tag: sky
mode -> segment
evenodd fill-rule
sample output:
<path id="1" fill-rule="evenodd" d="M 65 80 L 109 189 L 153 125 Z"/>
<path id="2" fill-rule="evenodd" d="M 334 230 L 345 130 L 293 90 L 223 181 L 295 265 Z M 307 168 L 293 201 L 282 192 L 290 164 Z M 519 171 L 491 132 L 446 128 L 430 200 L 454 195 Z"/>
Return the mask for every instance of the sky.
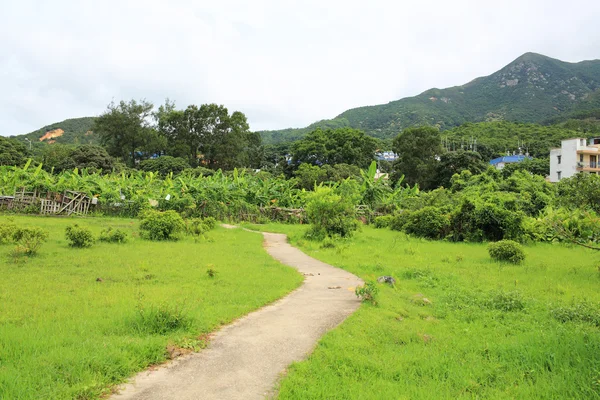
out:
<path id="1" fill-rule="evenodd" d="M 242 111 L 248 118 L 252 131 L 305 126 L 320 119 L 333 118 L 349 108 L 383 103 L 414 95 L 433 87 L 441 88 L 463 84 L 477 77 L 491 74 L 529 50 L 569 62 L 600 58 L 600 0 L 507 0 L 503 1 L 431 0 L 415 1 L 289 0 L 172 0 L 66 1 L 0 0 L 0 135 L 13 135 L 26 133 L 68 118 L 101 115 L 111 101 L 146 99 L 158 106 L 169 97 L 180 109 L 192 104 L 216 103 L 225 105 L 231 111 Z"/>

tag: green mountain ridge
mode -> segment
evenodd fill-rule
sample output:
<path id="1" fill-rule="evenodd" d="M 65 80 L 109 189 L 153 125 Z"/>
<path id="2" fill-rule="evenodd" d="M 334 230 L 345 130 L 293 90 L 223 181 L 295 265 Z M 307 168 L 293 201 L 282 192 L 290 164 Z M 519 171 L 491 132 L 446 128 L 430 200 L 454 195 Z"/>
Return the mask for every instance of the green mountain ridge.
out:
<path id="1" fill-rule="evenodd" d="M 391 138 L 407 127 L 423 125 L 434 125 L 445 131 L 467 123 L 503 121 L 549 125 L 558 124 L 566 128 L 586 132 L 600 132 L 600 60 L 593 60 L 569 63 L 534 53 L 525 53 L 503 68 L 488 76 L 477 78 L 463 85 L 442 89 L 432 88 L 416 96 L 393 101 L 386 104 L 367 106 L 350 109 L 333 118 L 318 121 L 304 128 L 293 128 L 260 132 L 264 144 L 275 144 L 297 140 L 316 128 L 331 128 L 350 127 L 360 129 L 370 136 L 381 138 Z M 97 144 L 100 138 L 91 131 L 95 117 L 72 118 L 49 125 L 27 134 L 11 136 L 27 145 L 27 139 L 37 146 L 51 143 L 72 144 Z M 63 135 L 40 141 L 47 133 L 58 129 L 63 130 Z"/>
<path id="2" fill-rule="evenodd" d="M 82 117 L 80 118 L 74 118 L 51 124 L 29 133 L 9 137 L 16 139 L 21 142 L 29 145 L 29 141 L 34 145 L 38 145 L 57 143 L 70 145 L 93 144 L 99 144 L 99 137 L 92 132 L 92 128 L 94 123 L 95 117 Z"/>
<path id="3" fill-rule="evenodd" d="M 582 110 L 589 111 L 600 108 L 600 60 L 594 60 L 570 63 L 533 53 L 526 53 L 498 71 L 488 76 L 477 78 L 463 85 L 442 89 L 432 88 L 416 96 L 393 101 L 386 104 L 360 107 L 348 110 L 330 120 L 319 121 L 306 128 L 261 132 L 265 143 L 275 143 L 297 139 L 317 127 L 340 127 L 347 126 L 363 130 L 372 137 L 387 138 L 397 135 L 404 128 L 420 125 L 434 125 L 443 130 L 452 128 L 467 122 L 480 122 L 501 120 L 530 123 L 541 123 L 567 115 L 575 115 Z"/>

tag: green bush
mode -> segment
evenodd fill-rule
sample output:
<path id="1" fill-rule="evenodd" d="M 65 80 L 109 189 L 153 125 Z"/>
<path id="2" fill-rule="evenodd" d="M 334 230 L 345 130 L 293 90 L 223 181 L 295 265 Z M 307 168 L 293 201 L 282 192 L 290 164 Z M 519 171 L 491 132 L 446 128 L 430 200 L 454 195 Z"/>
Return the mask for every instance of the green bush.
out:
<path id="1" fill-rule="evenodd" d="M 91 247 L 94 242 L 94 238 L 92 232 L 87 228 L 78 226 L 77 224 L 70 226 L 66 227 L 65 234 L 66 238 L 69 243 L 69 246 L 73 247 L 82 248 Z"/>
<path id="2" fill-rule="evenodd" d="M 356 296 L 361 299 L 361 301 L 365 302 L 369 302 L 375 305 L 377 303 L 376 300 L 379 290 L 376 283 L 372 281 L 367 282 L 362 286 L 356 287 L 355 292 Z"/>
<path id="3" fill-rule="evenodd" d="M 472 199 L 467 199 L 451 214 L 451 228 L 453 240 L 458 241 L 464 241 L 463 240 L 475 242 L 486 241 L 497 241 L 505 239 L 520 239 L 523 234 L 523 221 L 524 215 L 522 211 L 515 210 L 514 197 L 509 194 L 505 196 L 496 195 L 499 198 L 486 200 Z"/>
<path id="4" fill-rule="evenodd" d="M 197 218 L 193 218 L 195 219 L 190 219 L 185 221 L 186 227 L 186 232 L 188 235 L 199 236 L 203 235 L 206 232 L 210 230 L 209 225 L 203 219 Z"/>
<path id="5" fill-rule="evenodd" d="M 13 241 L 17 246 L 18 253 L 29 255 L 35 255 L 43 243 L 48 240 L 49 233 L 41 228 L 36 227 L 32 228 L 17 228 L 13 233 Z"/>
<path id="6" fill-rule="evenodd" d="M 392 217 L 390 221 L 390 225 L 389 225 L 392 230 L 399 231 L 403 231 L 405 226 L 409 221 L 412 214 L 412 212 L 407 210 L 404 210 L 399 212 Z"/>
<path id="7" fill-rule="evenodd" d="M 490 243 L 488 246 L 488 250 L 490 257 L 496 260 L 506 262 L 517 264 L 521 263 L 525 258 L 525 253 L 522 246 L 518 243 L 511 240 L 504 240 L 494 243 Z"/>
<path id="8" fill-rule="evenodd" d="M 175 240 L 179 239 L 179 235 L 184 231 L 185 227 L 184 221 L 178 213 L 171 210 L 162 212 L 150 210 L 144 213 L 140 225 L 141 236 L 146 239 L 155 241 L 170 240 Z"/>
<path id="9" fill-rule="evenodd" d="M 12 243 L 13 241 L 13 237 L 17 229 L 16 225 L 14 224 L 2 224 L 4 225 L 0 225 L 0 244 L 5 244 Z"/>
<path id="10" fill-rule="evenodd" d="M 445 237 L 449 233 L 450 223 L 450 219 L 440 208 L 429 206 L 421 209 L 412 213 L 404 227 L 405 232 L 411 234 L 421 237 L 432 239 L 440 239 Z"/>
<path id="11" fill-rule="evenodd" d="M 110 227 L 100 232 L 99 240 L 103 242 L 114 243 L 123 243 L 127 242 L 127 235 L 125 231 L 118 229 L 114 229 Z"/>
<path id="12" fill-rule="evenodd" d="M 391 227 L 390 226 L 390 225 L 394 217 L 390 215 L 387 215 L 383 216 L 379 216 L 375 218 L 374 223 L 374 227 L 378 229 Z"/>
<path id="13" fill-rule="evenodd" d="M 211 217 L 205 217 L 203 220 L 204 223 L 208 228 L 210 230 L 214 229 L 217 225 L 217 221 L 215 218 Z"/>
<path id="14" fill-rule="evenodd" d="M 358 228 L 358 222 L 355 218 L 355 209 L 352 203 L 338 195 L 330 188 L 319 187 L 309 198 L 306 208 L 306 213 L 308 220 L 312 225 L 306 236 L 311 239 L 323 240 L 326 237 L 332 237 L 336 236 L 345 237 L 350 237 Z"/>

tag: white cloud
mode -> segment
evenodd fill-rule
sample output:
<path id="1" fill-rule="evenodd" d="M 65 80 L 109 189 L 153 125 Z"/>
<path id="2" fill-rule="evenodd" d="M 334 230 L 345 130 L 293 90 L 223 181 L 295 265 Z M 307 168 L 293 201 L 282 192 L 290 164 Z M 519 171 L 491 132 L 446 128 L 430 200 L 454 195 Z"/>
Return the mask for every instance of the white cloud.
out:
<path id="1" fill-rule="evenodd" d="M 173 2 L 128 0 L 96 2 L 22 0 L 0 4 L 0 108 L 1 134 L 20 134 L 66 118 L 100 114 L 111 100 L 146 98 L 160 105 L 167 96 L 181 105 L 216 102 L 246 113 L 253 129 L 271 129 L 303 126 L 320 119 L 333 117 L 351 107 L 381 103 L 417 94 L 431 87 L 445 87 L 464 83 L 478 76 L 490 74 L 525 52 L 532 51 L 568 61 L 600 58 L 600 30 L 596 22 L 600 17 L 600 2 L 593 0 L 573 0 L 566 6 L 564 2 L 542 0 L 493 2 L 468 0 L 412 2 L 374 0 L 370 1 L 251 1 L 231 0 L 216 2 L 183 0 Z"/>

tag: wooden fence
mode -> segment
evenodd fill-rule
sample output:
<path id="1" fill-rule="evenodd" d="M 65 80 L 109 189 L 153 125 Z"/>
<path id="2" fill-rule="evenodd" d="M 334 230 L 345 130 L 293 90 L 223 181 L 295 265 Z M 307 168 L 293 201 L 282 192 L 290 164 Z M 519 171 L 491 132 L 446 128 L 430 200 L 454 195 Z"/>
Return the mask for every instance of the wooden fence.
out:
<path id="1" fill-rule="evenodd" d="M 89 197 L 84 193 L 68 190 L 62 193 L 48 192 L 44 194 L 36 192 L 26 192 L 24 188 L 15 191 L 14 196 L 0 196 L 0 208 L 4 208 L 10 210 L 22 211 L 29 208 L 30 209 L 39 207 L 40 214 L 69 215 L 86 215 L 89 211 L 91 206 L 95 203 L 94 199 Z"/>

